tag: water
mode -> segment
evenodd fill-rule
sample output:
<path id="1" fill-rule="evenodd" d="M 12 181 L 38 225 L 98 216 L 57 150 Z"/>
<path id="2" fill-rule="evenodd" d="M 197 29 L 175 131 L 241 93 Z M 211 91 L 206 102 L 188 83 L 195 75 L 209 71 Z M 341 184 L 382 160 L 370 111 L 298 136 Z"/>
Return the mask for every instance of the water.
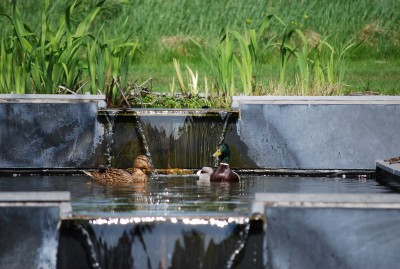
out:
<path id="1" fill-rule="evenodd" d="M 105 186 L 92 181 L 89 177 L 81 175 L 55 175 L 51 176 L 30 176 L 0 177 L 0 191 L 70 191 L 73 215 L 78 216 L 106 217 L 149 216 L 249 216 L 251 203 L 256 192 L 299 193 L 382 193 L 397 192 L 397 189 L 389 188 L 372 178 L 352 178 L 300 177 L 241 175 L 241 183 L 213 183 L 206 185 L 199 185 L 195 176 L 171 176 L 161 175 L 157 177 L 151 177 L 148 183 L 109 185 Z"/>
<path id="2" fill-rule="evenodd" d="M 82 175 L 53 175 L 51 176 L 30 176 L 0 177 L 0 191 L 71 191 L 71 200 L 74 217 L 62 220 L 57 251 L 57 268 L 230 268 L 265 268 L 263 220 L 254 218 L 250 211 L 255 192 L 317 193 L 378 193 L 399 192 L 394 188 L 389 188 L 373 178 L 345 178 L 241 175 L 241 182 L 232 184 L 222 183 L 198 184 L 196 176 L 165 176 L 151 177 L 149 183 L 112 185 L 101 185 Z"/>
<path id="3" fill-rule="evenodd" d="M 105 125 L 105 131 L 106 141 L 107 145 L 106 150 L 107 163 L 108 165 L 112 163 L 112 157 L 111 146 L 113 142 L 113 132 L 114 124 L 116 117 L 115 115 L 108 115 L 106 118 L 107 121 Z"/>

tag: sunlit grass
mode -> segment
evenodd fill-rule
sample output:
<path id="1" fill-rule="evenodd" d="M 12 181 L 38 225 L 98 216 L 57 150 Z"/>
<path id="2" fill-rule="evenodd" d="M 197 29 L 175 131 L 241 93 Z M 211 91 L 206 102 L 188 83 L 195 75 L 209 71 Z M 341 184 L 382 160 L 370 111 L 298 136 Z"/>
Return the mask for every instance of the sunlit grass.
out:
<path id="1" fill-rule="evenodd" d="M 345 81 L 347 85 L 345 93 L 356 92 L 362 92 L 369 91 L 376 92 L 388 95 L 396 95 L 400 94 L 400 61 L 393 59 L 381 60 L 368 59 L 364 60 L 351 61 L 347 64 L 346 81 Z"/>

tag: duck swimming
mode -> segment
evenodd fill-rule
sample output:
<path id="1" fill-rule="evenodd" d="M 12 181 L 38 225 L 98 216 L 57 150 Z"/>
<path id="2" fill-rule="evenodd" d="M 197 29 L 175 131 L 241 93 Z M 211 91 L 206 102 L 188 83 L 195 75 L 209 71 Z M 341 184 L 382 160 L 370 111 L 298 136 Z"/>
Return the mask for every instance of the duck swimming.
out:
<path id="1" fill-rule="evenodd" d="M 149 157 L 144 155 L 140 155 L 136 157 L 134 162 L 134 166 L 131 172 L 123 169 L 108 168 L 104 166 L 99 166 L 98 171 L 91 172 L 83 171 L 86 174 L 95 180 L 96 182 L 104 184 L 123 183 L 128 183 L 147 182 L 148 178 L 145 172 L 146 169 L 152 170 Z"/>
<path id="2" fill-rule="evenodd" d="M 217 157 L 220 163 L 216 170 L 210 167 L 204 167 L 196 173 L 199 177 L 199 182 L 238 182 L 240 178 L 239 175 L 231 170 L 228 163 L 231 157 L 231 152 L 229 146 L 224 143 L 219 146 L 217 151 L 211 156 Z"/>

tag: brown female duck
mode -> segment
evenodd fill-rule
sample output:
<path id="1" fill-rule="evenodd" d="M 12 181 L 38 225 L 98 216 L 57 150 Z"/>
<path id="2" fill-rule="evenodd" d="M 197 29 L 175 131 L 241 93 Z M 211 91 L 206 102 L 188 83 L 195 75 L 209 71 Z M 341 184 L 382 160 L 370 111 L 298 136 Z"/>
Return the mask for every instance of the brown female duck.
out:
<path id="1" fill-rule="evenodd" d="M 104 166 L 99 167 L 98 171 L 89 172 L 85 171 L 83 172 L 95 180 L 96 182 L 104 184 L 123 183 L 147 182 L 148 178 L 145 172 L 146 169 L 153 170 L 150 163 L 150 159 L 144 155 L 140 155 L 136 157 L 132 171 L 128 171 L 123 169 L 108 168 Z"/>

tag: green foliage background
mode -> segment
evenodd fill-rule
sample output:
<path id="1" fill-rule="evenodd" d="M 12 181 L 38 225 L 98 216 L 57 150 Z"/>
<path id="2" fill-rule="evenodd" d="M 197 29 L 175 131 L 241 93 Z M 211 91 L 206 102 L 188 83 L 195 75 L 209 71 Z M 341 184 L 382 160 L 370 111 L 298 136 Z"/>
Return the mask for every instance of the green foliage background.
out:
<path id="1" fill-rule="evenodd" d="M 199 78 L 208 77 L 210 81 L 217 76 L 204 60 L 205 46 L 219 40 L 227 30 L 243 32 L 244 28 L 258 28 L 269 14 L 277 15 L 288 26 L 315 34 L 322 39 L 329 36 L 329 44 L 337 49 L 350 40 L 362 43 L 349 54 L 344 81 L 346 88 L 341 90 L 343 94 L 361 91 L 375 91 L 386 94 L 398 94 L 400 90 L 400 11 L 400 1 L 396 0 L 319 0 L 307 1 L 275 0 L 265 1 L 257 0 L 235 1 L 223 0 L 219 1 L 207 0 L 110 0 L 105 2 L 101 11 L 91 25 L 90 31 L 93 35 L 103 30 L 108 40 L 116 38 L 137 40 L 140 45 L 129 67 L 129 81 L 144 81 L 152 77 L 151 89 L 161 92 L 170 92 L 171 82 L 175 74 L 172 63 L 174 58 L 178 59 L 183 67 L 187 64 L 191 69 L 199 71 Z M 260 90 L 259 94 L 272 94 L 267 89 L 271 87 L 271 81 L 279 80 L 279 53 L 271 53 L 259 56 L 258 80 L 264 90 Z M 24 0 L 16 3 L 25 24 L 34 32 L 41 27 L 41 14 L 46 1 Z M 75 1 L 53 0 L 49 20 L 55 27 L 65 12 L 65 7 Z M 86 0 L 77 2 L 73 18 L 77 22 L 89 14 L 100 1 Z M 282 24 L 272 23 L 260 39 L 266 42 L 283 31 Z M 13 30 L 5 16 L 0 18 L 1 34 L 3 38 L 11 34 Z M 0 1 L 0 13 L 12 15 L 12 1 Z"/>

